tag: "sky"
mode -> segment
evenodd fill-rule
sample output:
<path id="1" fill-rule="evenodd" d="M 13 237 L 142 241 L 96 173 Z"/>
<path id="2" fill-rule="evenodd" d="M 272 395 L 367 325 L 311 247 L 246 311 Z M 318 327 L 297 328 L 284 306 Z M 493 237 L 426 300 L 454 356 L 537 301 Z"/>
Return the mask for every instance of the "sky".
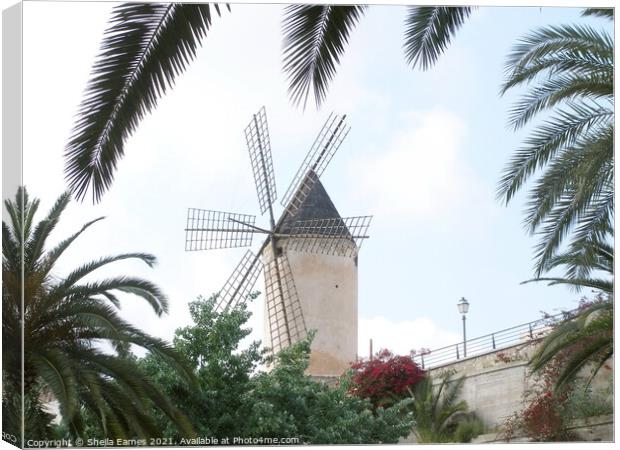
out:
<path id="1" fill-rule="evenodd" d="M 257 225 L 268 225 L 268 217 L 260 215 L 243 132 L 253 113 L 266 106 L 278 192 L 282 196 L 329 112 L 345 113 L 352 130 L 323 175 L 322 182 L 342 216 L 374 215 L 369 238 L 359 255 L 359 355 L 367 356 L 369 339 L 373 339 L 375 349 L 388 348 L 403 355 L 412 349 L 436 348 L 455 343 L 461 338 L 461 319 L 455 303 L 464 295 L 471 304 L 467 320 L 468 337 L 479 336 L 541 318 L 541 311 L 552 313 L 575 307 L 581 295 L 562 287 L 519 283 L 533 277 L 533 247 L 536 241 L 522 226 L 525 195 L 521 194 L 506 208 L 494 196 L 503 167 L 531 128 L 516 133 L 507 127 L 508 110 L 520 92 L 499 96 L 507 54 L 520 36 L 541 26 L 576 22 L 611 28 L 601 19 L 581 18 L 579 9 L 562 7 L 483 7 L 474 12 L 435 67 L 425 73 L 408 67 L 402 52 L 404 6 L 371 6 L 353 32 L 323 107 L 303 110 L 289 103 L 281 60 L 281 5 L 235 5 L 215 21 L 193 63 L 125 145 L 126 155 L 119 163 L 114 182 L 99 204 L 72 202 L 52 238 L 51 244 L 75 231 L 92 218 L 106 216 L 74 244 L 57 266 L 56 275 L 61 276 L 80 264 L 105 255 L 137 251 L 152 252 L 159 260 L 153 270 L 136 261 L 122 261 L 96 273 L 95 279 L 121 274 L 142 276 L 159 284 L 169 297 L 170 314 L 158 318 L 142 300 L 124 297 L 122 315 L 149 333 L 170 339 L 177 328 L 189 324 L 188 301 L 218 292 L 246 249 L 184 252 L 186 208 L 201 208 L 259 215 Z M 42 214 L 65 189 L 63 153 L 113 2 L 24 2 L 24 182 L 32 196 L 40 197 Z M 262 339 L 262 299 L 252 304 L 251 339 Z"/>

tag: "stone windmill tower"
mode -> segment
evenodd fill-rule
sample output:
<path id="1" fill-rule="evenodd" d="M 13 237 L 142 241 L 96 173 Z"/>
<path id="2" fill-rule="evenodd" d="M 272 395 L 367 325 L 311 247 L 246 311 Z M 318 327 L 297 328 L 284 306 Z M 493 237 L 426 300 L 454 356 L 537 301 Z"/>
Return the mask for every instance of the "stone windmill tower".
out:
<path id="1" fill-rule="evenodd" d="M 306 337 L 307 331 L 313 329 L 317 331 L 312 347 L 309 373 L 318 376 L 340 375 L 356 359 L 357 343 L 357 275 L 358 253 L 371 221 L 371 216 L 341 217 L 319 179 L 320 176 L 350 130 L 344 123 L 345 116 L 340 117 L 332 114 L 323 127 L 288 189 L 281 203 L 285 207 L 279 219 L 275 220 L 273 204 L 277 197 L 265 109 L 261 108 L 245 130 L 261 213 L 269 212 L 269 228 L 255 226 L 257 216 L 189 208 L 186 231 L 186 247 L 187 251 L 251 246 L 253 236 L 258 233 L 267 236 L 256 254 L 249 250 L 245 254 L 220 292 L 216 309 L 222 311 L 246 300 L 262 270 L 265 278 L 265 339 L 274 353 Z"/>

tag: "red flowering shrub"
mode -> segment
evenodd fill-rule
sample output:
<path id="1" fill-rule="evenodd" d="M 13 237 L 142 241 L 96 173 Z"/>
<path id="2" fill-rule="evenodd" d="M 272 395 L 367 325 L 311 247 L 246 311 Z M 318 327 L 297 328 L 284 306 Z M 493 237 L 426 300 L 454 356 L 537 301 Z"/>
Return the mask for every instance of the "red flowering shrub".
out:
<path id="1" fill-rule="evenodd" d="M 554 392 L 554 386 L 567 357 L 566 352 L 561 352 L 537 375 L 533 386 L 524 393 L 525 408 L 516 413 L 504 422 L 503 438 L 508 441 L 517 435 L 520 431 L 534 441 L 565 441 L 573 439 L 567 428 L 568 424 L 568 418 L 566 413 L 567 401 L 572 391 L 572 385 Z"/>
<path id="2" fill-rule="evenodd" d="M 349 393 L 358 397 L 370 399 L 375 408 L 379 406 L 388 406 L 407 396 L 411 388 L 424 377 L 425 372 L 414 362 L 410 356 L 403 356 L 393 355 L 389 350 L 382 350 L 372 359 L 359 361 L 351 366 L 351 376 L 349 382 Z"/>
<path id="3" fill-rule="evenodd" d="M 551 391 L 547 391 L 533 400 L 522 413 L 521 419 L 528 436 L 539 441 L 563 441 L 569 439 L 564 418 L 560 412 L 563 406 L 563 399 L 555 398 Z"/>

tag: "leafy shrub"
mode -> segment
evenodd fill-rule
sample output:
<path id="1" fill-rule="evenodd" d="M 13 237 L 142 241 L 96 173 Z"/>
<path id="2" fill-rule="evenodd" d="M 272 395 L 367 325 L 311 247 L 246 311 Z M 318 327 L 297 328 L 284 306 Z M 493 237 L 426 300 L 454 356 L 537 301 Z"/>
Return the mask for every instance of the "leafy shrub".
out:
<path id="1" fill-rule="evenodd" d="M 454 441 L 461 443 L 468 443 L 472 441 L 472 439 L 484 433 L 485 429 L 483 422 L 479 418 L 473 417 L 462 421 L 457 424 L 454 434 Z"/>
<path id="2" fill-rule="evenodd" d="M 174 343 L 176 349 L 187 356 L 198 380 L 198 388 L 189 386 L 175 371 L 164 365 L 156 355 L 148 355 L 140 361 L 146 372 L 190 419 L 198 435 L 225 438 L 236 437 L 261 440 L 266 438 L 297 437 L 300 444 L 354 444 L 397 443 L 399 438 L 407 436 L 414 424 L 413 415 L 407 408 L 407 399 L 397 403 L 391 407 L 374 409 L 369 400 L 349 395 L 345 386 L 331 387 L 314 379 L 305 373 L 309 362 L 311 341 L 314 334 L 277 354 L 272 369 L 268 372 L 262 371 L 261 366 L 267 358 L 258 342 L 253 342 L 241 350 L 240 343 L 252 331 L 246 326 L 250 316 L 246 303 L 241 302 L 235 308 L 219 313 L 214 309 L 217 297 L 207 299 L 200 297 L 189 305 L 193 324 L 177 330 Z M 169 436 L 182 445 L 192 445 L 191 441 L 181 441 L 183 437 L 172 425 L 170 419 L 160 412 L 154 411 L 157 425 Z"/>
<path id="3" fill-rule="evenodd" d="M 574 390 L 569 396 L 567 400 L 566 411 L 571 419 L 576 419 L 599 416 L 602 415 L 613 414 L 613 400 L 612 383 L 610 382 L 609 387 L 602 392 L 593 392 L 591 387 L 576 386 Z"/>
<path id="4" fill-rule="evenodd" d="M 541 371 L 534 373 L 534 382 L 531 388 L 525 391 L 524 396 L 525 407 L 520 411 L 516 412 L 505 421 L 502 433 L 504 440 L 509 441 L 519 432 L 523 433 L 532 440 L 545 442 L 554 441 L 564 441 L 571 440 L 572 436 L 568 431 L 569 418 L 567 412 L 567 402 L 573 391 L 574 385 L 565 385 L 560 388 L 556 386 L 557 379 L 561 375 L 568 356 L 565 351 L 557 354 Z"/>
<path id="5" fill-rule="evenodd" d="M 352 365 L 348 382 L 349 393 L 358 397 L 369 399 L 375 408 L 382 406 L 389 406 L 408 396 L 409 390 L 424 377 L 425 372 L 414 362 L 410 356 L 398 356 L 385 349 L 377 353 L 373 359 L 360 361 Z"/>
<path id="6" fill-rule="evenodd" d="M 466 402 L 458 399 L 460 395 L 464 381 L 464 377 L 452 380 L 455 370 L 449 370 L 438 374 L 440 382 L 437 386 L 428 374 L 410 390 L 413 401 L 411 407 L 416 422 L 414 432 L 419 443 L 433 443 L 452 442 L 454 438 L 454 432 L 459 417 L 466 413 L 468 408 Z"/>

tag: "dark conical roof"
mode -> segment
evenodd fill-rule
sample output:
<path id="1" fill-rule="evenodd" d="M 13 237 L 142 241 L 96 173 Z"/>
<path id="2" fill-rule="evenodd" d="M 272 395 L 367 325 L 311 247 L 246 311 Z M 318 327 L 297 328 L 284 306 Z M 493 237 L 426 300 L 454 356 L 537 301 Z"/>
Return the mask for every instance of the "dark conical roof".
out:
<path id="1" fill-rule="evenodd" d="M 298 210 L 294 215 L 286 211 L 280 221 L 281 225 L 279 231 L 283 233 L 290 232 L 292 227 L 297 221 L 302 220 L 328 219 L 341 218 L 339 213 L 316 174 L 312 171 L 307 174 L 307 178 L 314 178 L 314 184 L 312 188 Z"/>

